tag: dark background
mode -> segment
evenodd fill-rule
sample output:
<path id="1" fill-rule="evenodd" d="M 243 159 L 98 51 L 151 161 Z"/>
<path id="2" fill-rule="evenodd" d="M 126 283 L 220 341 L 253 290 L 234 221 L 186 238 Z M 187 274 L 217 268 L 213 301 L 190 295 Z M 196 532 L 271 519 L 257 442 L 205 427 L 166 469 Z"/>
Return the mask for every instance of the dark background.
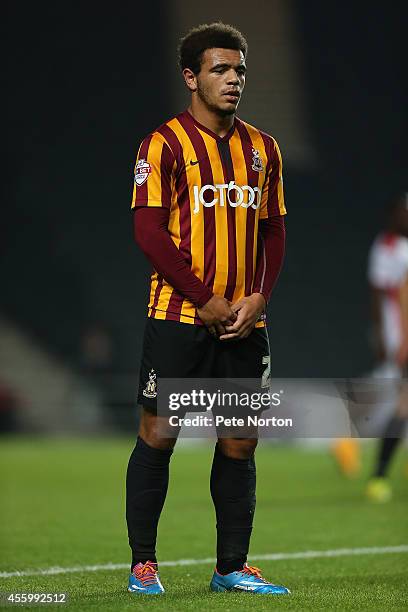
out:
<path id="1" fill-rule="evenodd" d="M 113 341 L 113 370 L 137 376 L 147 299 L 149 266 L 133 243 L 129 211 L 134 161 L 140 139 L 179 109 L 173 107 L 171 91 L 182 83 L 170 83 L 162 59 L 176 52 L 166 44 L 166 25 L 171 2 L 136 3 L 122 0 L 114 5 L 99 3 L 3 2 L 8 64 L 3 80 L 8 101 L 6 136 L 8 154 L 1 228 L 1 311 L 50 351 L 77 366 L 81 361 L 81 338 L 95 323 L 107 331 Z M 285 267 L 268 314 L 274 375 L 283 376 L 357 376 L 370 366 L 366 262 L 369 245 L 381 225 L 382 209 L 391 195 L 406 188 L 406 128 L 404 76 L 406 10 L 401 3 L 359 2 L 319 2 L 294 2 L 310 122 L 319 162 L 314 170 L 302 170 L 285 162 L 288 243 Z"/>

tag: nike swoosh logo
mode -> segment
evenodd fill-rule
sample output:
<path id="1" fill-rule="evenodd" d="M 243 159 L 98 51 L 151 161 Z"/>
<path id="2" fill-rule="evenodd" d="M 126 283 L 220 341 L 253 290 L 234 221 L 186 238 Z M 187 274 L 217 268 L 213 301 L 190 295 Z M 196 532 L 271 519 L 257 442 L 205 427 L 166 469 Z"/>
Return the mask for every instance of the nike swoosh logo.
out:
<path id="1" fill-rule="evenodd" d="M 196 161 L 191 160 L 190 163 L 191 165 L 195 165 L 198 164 L 200 160 L 196 160 Z"/>

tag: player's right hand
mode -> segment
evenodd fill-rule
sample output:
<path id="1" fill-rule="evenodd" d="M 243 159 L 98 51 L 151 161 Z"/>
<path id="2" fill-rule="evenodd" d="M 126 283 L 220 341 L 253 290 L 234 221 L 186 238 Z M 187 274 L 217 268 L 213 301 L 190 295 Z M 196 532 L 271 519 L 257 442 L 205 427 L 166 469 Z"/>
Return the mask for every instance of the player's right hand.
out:
<path id="1" fill-rule="evenodd" d="M 220 335 L 225 334 L 225 327 L 234 323 L 237 317 L 236 313 L 232 310 L 230 302 L 223 297 L 214 294 L 211 299 L 201 308 L 197 308 L 197 314 L 212 335 L 219 337 Z"/>

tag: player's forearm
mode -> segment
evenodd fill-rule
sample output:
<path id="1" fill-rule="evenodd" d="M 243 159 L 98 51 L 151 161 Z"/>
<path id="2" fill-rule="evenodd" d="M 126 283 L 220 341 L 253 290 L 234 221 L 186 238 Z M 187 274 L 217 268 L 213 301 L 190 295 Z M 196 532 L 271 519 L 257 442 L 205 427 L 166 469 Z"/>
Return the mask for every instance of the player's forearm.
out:
<path id="1" fill-rule="evenodd" d="M 197 307 L 201 308 L 209 301 L 213 294 L 191 270 L 189 266 L 172 240 L 168 231 L 169 210 L 162 208 L 153 208 L 141 207 L 134 212 L 134 235 L 137 243 L 154 268 L 174 289 L 187 298 Z"/>
<path id="2" fill-rule="evenodd" d="M 281 270 L 284 257 L 285 247 L 285 229 L 283 216 L 278 216 L 265 219 L 259 221 L 259 226 L 257 261 L 252 293 L 261 293 L 264 297 L 266 302 L 269 301 L 272 291 L 278 279 Z"/>

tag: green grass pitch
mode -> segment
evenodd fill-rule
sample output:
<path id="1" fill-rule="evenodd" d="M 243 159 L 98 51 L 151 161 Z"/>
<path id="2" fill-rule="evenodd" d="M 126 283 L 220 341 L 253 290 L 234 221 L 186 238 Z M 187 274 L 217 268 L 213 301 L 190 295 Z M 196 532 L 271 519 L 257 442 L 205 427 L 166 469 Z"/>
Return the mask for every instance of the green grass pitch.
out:
<path id="1" fill-rule="evenodd" d="M 2 499 L 0 513 L 1 572 L 34 570 L 56 566 L 69 567 L 111 563 L 126 563 L 129 559 L 124 514 L 124 476 L 132 441 L 124 439 L 96 439 L 58 440 L 9 438 L 2 440 L 0 450 Z M 210 593 L 208 587 L 214 563 L 185 566 L 162 566 L 160 573 L 167 594 L 155 598 L 128 594 L 126 588 L 128 573 L 127 569 L 0 578 L 0 592 L 68 592 L 69 604 L 58 608 L 81 610 L 221 610 L 225 612 L 243 610 L 406 610 L 408 602 L 408 553 L 351 555 L 328 558 L 301 558 L 251 562 L 261 568 L 265 577 L 289 587 L 293 595 L 282 597 Z M 364 449 L 364 471 L 355 481 L 348 481 L 339 476 L 328 450 L 279 445 L 259 447 L 257 454 L 258 479 L 257 506 L 251 551 L 253 555 L 347 548 L 408 545 L 408 479 L 405 475 L 407 456 L 406 450 L 400 450 L 391 470 L 395 498 L 387 505 L 373 505 L 364 499 L 363 490 L 374 452 L 372 444 Z M 172 460 L 170 489 L 159 528 L 158 560 L 201 559 L 215 556 L 215 521 L 209 490 L 209 478 L 212 450 L 208 445 L 195 448 L 183 446 L 176 450 Z"/>

